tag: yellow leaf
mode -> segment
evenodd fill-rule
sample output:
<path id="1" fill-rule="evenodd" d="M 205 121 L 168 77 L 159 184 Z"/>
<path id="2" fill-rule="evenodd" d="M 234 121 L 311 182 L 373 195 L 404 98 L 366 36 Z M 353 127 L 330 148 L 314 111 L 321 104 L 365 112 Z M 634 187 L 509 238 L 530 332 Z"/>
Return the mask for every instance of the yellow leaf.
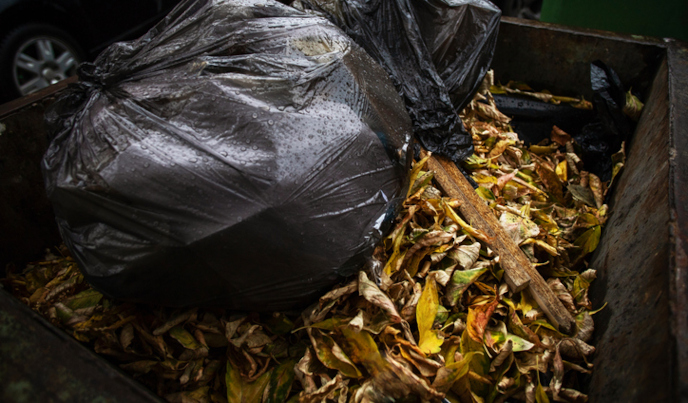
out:
<path id="1" fill-rule="evenodd" d="M 531 238 L 524 241 L 521 245 L 521 246 L 529 244 L 535 244 L 542 248 L 545 251 L 552 256 L 558 256 L 559 254 L 556 248 L 539 239 L 535 239 Z"/>
<path id="2" fill-rule="evenodd" d="M 472 176 L 476 183 L 481 184 L 497 184 L 498 182 L 497 178 L 491 175 L 488 175 L 480 173 L 477 173 Z"/>
<path id="3" fill-rule="evenodd" d="M 568 164 L 567 160 L 563 160 L 557 165 L 556 169 L 556 173 L 559 178 L 562 182 L 566 183 L 568 179 L 568 169 L 567 171 Z"/>
<path id="4" fill-rule="evenodd" d="M 476 193 L 484 200 L 488 202 L 490 202 L 496 200 L 496 198 L 491 190 L 481 186 L 480 186 L 476 189 Z"/>
<path id="5" fill-rule="evenodd" d="M 529 147 L 529 151 L 537 155 L 541 155 L 550 154 L 558 149 L 558 145 L 554 144 L 556 145 L 550 146 L 546 146 L 532 145 Z"/>
<path id="6" fill-rule="evenodd" d="M 428 152 L 427 155 L 418 162 L 414 164 L 410 174 L 410 183 L 409 188 L 407 192 L 407 199 L 411 194 L 412 186 L 418 177 L 422 169 L 430 158 L 432 154 L 431 152 Z"/>
<path id="7" fill-rule="evenodd" d="M 433 328 L 439 305 L 439 301 L 437 289 L 434 277 L 429 275 L 416 309 L 416 318 L 419 330 L 419 346 L 422 351 L 427 354 L 435 354 L 439 352 L 444 339 L 440 336 L 438 331 Z"/>
<path id="8" fill-rule="evenodd" d="M 452 208 L 448 203 L 443 201 L 442 205 L 446 215 L 457 224 L 470 235 L 476 238 L 484 241 L 488 243 L 492 243 L 492 239 L 485 234 L 484 232 L 473 227 L 460 218 L 456 212 Z"/>
<path id="9" fill-rule="evenodd" d="M 346 340 L 346 354 L 355 362 L 361 363 L 369 373 L 373 377 L 387 369 L 388 364 L 380 353 L 376 343 L 370 334 L 366 330 L 358 331 L 349 326 L 342 326 L 340 329 Z"/>
<path id="10" fill-rule="evenodd" d="M 539 371 L 538 370 L 537 377 L 538 383 L 535 392 L 535 398 L 537 403 L 550 403 L 550 401 L 544 389 L 541 384 L 539 375 Z"/>
<path id="11" fill-rule="evenodd" d="M 387 263 L 384 268 L 384 272 L 389 275 L 390 275 L 397 270 L 404 258 L 406 251 L 401 252 L 401 245 L 406 231 L 407 223 L 404 223 L 395 234 L 393 240 L 393 252 Z"/>

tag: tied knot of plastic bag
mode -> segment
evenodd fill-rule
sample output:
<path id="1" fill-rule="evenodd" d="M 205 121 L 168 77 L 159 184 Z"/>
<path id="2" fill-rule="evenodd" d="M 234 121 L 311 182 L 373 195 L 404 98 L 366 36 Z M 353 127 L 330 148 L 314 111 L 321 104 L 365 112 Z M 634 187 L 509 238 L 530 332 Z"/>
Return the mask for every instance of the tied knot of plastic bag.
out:
<path id="1" fill-rule="evenodd" d="M 86 89 L 92 89 L 104 90 L 110 87 L 116 83 L 118 79 L 105 71 L 96 64 L 88 62 L 84 62 L 79 67 L 77 73 L 81 82 L 78 82 Z"/>
<path id="2" fill-rule="evenodd" d="M 48 129 L 48 135 L 51 140 L 62 132 L 68 131 L 72 127 L 74 122 L 79 119 L 80 111 L 83 111 L 87 105 L 89 99 L 92 99 L 94 93 L 103 92 L 111 88 L 119 81 L 117 77 L 108 73 L 102 68 L 96 64 L 88 62 L 84 62 L 79 67 L 77 71 L 79 82 L 68 85 L 68 90 L 63 92 L 59 97 L 59 101 L 48 108 L 45 114 L 45 119 Z"/>

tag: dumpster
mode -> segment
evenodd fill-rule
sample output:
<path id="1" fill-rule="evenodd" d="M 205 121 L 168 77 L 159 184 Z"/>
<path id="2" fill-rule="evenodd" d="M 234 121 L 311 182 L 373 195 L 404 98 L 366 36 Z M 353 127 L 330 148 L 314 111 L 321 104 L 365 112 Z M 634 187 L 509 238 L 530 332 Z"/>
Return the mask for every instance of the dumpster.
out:
<path id="1" fill-rule="evenodd" d="M 688 238 L 688 208 L 685 189 L 688 178 L 688 46 L 674 40 L 644 39 L 590 30 L 575 30 L 549 24 L 503 18 L 493 63 L 496 79 L 504 83 L 512 79 L 527 82 L 533 87 L 561 94 L 591 96 L 589 81 L 589 63 L 599 58 L 616 70 L 623 82 L 640 93 L 647 104 L 634 135 L 627 145 L 627 162 L 624 172 L 615 183 L 610 202 L 611 216 L 589 266 L 598 270 L 598 279 L 591 288 L 591 297 L 596 305 L 608 304 L 596 317 L 594 369 L 584 390 L 593 402 L 622 401 L 680 401 L 688 399 L 688 298 L 687 279 L 688 256 L 684 244 Z M 0 292 L 0 401 L 158 401 L 157 397 L 102 358 L 96 355 L 31 311 L 4 291 Z M 0 277 L 7 264 L 22 265 L 41 256 L 45 249 L 60 243 L 49 203 L 45 197 L 40 169 L 40 160 L 48 142 L 42 120 L 43 112 L 64 84 L 59 85 L 0 107 L 0 190 Z"/>
<path id="2" fill-rule="evenodd" d="M 561 0 L 547 0 L 542 3 L 541 20 L 543 21 L 575 26 L 602 29 L 633 34 L 670 37 L 688 41 L 688 27 L 685 22 L 688 15 L 688 3 L 680 0 L 661 0 L 650 3 L 640 0 L 617 0 L 609 1 L 581 0 L 573 2 Z"/>

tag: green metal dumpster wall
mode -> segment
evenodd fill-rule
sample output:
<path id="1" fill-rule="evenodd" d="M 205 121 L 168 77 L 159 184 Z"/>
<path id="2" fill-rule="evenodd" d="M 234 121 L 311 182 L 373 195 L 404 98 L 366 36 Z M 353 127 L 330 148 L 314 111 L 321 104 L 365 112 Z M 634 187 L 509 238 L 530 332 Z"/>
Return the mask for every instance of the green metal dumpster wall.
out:
<path id="1" fill-rule="evenodd" d="M 688 0 L 656 0 L 652 1 L 642 0 L 544 0 L 541 13 L 541 21 L 581 27 L 592 28 L 631 34 L 661 37 L 670 37 L 688 41 Z"/>

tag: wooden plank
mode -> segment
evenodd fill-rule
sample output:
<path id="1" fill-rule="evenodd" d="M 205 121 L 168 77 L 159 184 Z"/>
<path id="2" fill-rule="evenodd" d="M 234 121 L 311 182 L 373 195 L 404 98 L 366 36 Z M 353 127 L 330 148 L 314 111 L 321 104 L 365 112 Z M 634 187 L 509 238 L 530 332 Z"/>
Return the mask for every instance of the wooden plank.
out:
<path id="1" fill-rule="evenodd" d="M 40 103 L 44 102 L 46 98 L 57 95 L 57 93 L 67 88 L 70 84 L 78 82 L 78 76 L 72 76 L 57 83 L 36 92 L 0 105 L 0 119 L 3 119 L 11 115 L 22 112 L 27 107 L 35 103 Z"/>
<path id="2" fill-rule="evenodd" d="M 520 248 L 502 228 L 489 206 L 481 199 L 467 180 L 453 162 L 446 158 L 438 156 L 432 156 L 428 161 L 428 168 L 435 172 L 435 178 L 442 189 L 448 196 L 460 200 L 461 204 L 459 209 L 470 225 L 484 232 L 491 240 L 489 245 L 500 258 L 500 266 L 504 269 L 506 281 L 512 291 L 517 292 L 526 288 L 550 320 L 554 326 L 564 333 L 571 333 L 575 327 L 575 321 Z"/>

